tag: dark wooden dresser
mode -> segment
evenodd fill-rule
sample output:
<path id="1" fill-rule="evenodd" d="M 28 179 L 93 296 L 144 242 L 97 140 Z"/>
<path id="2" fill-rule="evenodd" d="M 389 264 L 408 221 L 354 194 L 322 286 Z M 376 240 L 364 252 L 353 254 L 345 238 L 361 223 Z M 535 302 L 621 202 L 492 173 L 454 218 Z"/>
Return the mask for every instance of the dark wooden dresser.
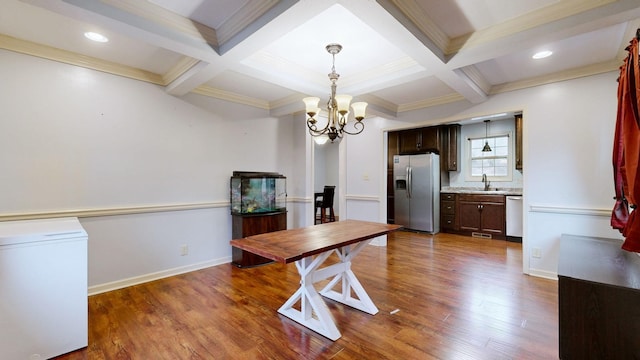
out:
<path id="1" fill-rule="evenodd" d="M 568 235 L 561 236 L 558 270 L 559 285 L 559 355 L 561 359 L 640 359 L 640 256 L 621 250 L 621 240 Z"/>
<path id="2" fill-rule="evenodd" d="M 232 215 L 232 233 L 233 239 L 238 239 L 254 235 L 287 229 L 287 211 L 264 214 L 236 215 Z M 271 260 L 244 250 L 232 246 L 232 264 L 238 267 L 251 267 L 266 264 L 272 262 Z"/>

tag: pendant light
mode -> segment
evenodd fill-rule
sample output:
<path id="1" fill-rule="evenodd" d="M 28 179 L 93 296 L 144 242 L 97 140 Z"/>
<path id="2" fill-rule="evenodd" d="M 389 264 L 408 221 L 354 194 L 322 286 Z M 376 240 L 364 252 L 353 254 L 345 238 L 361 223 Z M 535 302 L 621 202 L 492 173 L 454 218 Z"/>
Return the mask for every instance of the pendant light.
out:
<path id="1" fill-rule="evenodd" d="M 484 120 L 485 126 L 485 144 L 483 148 L 482 147 L 482 152 L 491 152 L 492 150 L 488 143 L 488 139 L 487 141 L 488 135 L 488 124 L 490 120 L 486 119 L 488 120 Z"/>

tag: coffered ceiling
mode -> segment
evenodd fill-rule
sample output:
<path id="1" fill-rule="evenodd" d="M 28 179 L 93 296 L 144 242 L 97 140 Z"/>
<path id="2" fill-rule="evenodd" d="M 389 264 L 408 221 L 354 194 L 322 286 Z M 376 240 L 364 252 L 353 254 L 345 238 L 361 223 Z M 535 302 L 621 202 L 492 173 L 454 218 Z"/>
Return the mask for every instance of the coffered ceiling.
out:
<path id="1" fill-rule="evenodd" d="M 460 101 L 480 104 L 493 94 L 615 70 L 620 66 L 626 46 L 640 25 L 640 2 L 634 0 L 289 0 L 0 0 L 0 48 L 90 68 L 157 84 L 173 95 L 181 96 L 191 92 L 265 109 L 275 116 L 303 111 L 302 97 L 310 96 L 328 97 L 332 59 L 325 49 L 328 43 L 340 43 L 344 48 L 335 58 L 336 70 L 340 75 L 337 92 L 352 94 L 355 100 L 369 101 L 369 112 L 387 117 L 399 117 L 405 112 Z M 88 31 L 98 32 L 110 38 L 106 43 L 91 42 L 82 35 Z M 554 55 L 540 60 L 530 57 L 539 50 L 552 50 Z"/>

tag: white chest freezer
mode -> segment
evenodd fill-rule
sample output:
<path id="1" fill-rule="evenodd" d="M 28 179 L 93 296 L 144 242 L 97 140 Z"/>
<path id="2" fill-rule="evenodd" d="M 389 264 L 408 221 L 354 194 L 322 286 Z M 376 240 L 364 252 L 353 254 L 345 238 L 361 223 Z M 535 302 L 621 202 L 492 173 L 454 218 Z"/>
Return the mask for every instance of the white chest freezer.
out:
<path id="1" fill-rule="evenodd" d="M 87 346 L 88 340 L 87 256 L 87 234 L 76 217 L 52 219 L 0 222 L 0 359 L 47 359 Z"/>

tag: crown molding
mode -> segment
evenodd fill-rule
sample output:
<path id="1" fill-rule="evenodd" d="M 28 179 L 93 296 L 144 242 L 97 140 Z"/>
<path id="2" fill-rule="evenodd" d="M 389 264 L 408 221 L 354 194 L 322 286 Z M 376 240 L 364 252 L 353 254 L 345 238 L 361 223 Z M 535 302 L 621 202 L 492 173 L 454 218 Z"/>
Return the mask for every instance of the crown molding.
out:
<path id="1" fill-rule="evenodd" d="M 297 103 L 302 103 L 302 99 L 306 96 L 300 93 L 295 93 L 280 99 L 269 102 L 269 109 L 274 109 L 292 104 Z"/>
<path id="2" fill-rule="evenodd" d="M 279 0 L 250 0 L 237 12 L 232 16 L 223 22 L 217 30 L 216 33 L 219 44 L 224 44 L 234 36 L 243 30 L 278 3 Z"/>
<path id="3" fill-rule="evenodd" d="M 475 65 L 470 65 L 460 69 L 464 74 L 486 94 L 490 93 L 491 85 L 486 79 L 480 72 Z"/>
<path id="4" fill-rule="evenodd" d="M 398 105 L 389 101 L 383 99 L 372 94 L 365 94 L 358 96 L 362 101 L 366 101 L 370 105 L 374 105 L 387 110 L 395 114 L 399 113 L 398 112 Z"/>
<path id="5" fill-rule="evenodd" d="M 416 1 L 392 0 L 391 1 L 407 18 L 444 53 L 447 48 L 449 47 L 450 39 L 445 32 L 441 30 L 424 10 L 418 5 Z"/>
<path id="6" fill-rule="evenodd" d="M 581 67 L 543 76 L 536 77 L 513 82 L 495 85 L 491 88 L 490 95 L 518 90 L 551 83 L 569 80 L 589 76 L 595 75 L 612 71 L 617 71 L 621 63 L 617 60 L 612 60 L 607 62 Z"/>
<path id="7" fill-rule="evenodd" d="M 627 24 L 623 38 L 623 40 L 620 45 L 621 45 L 618 50 L 616 58 L 620 60 L 620 66 L 623 60 L 628 57 L 628 52 L 626 49 L 629 45 L 631 40 L 635 37 L 638 29 L 640 29 L 640 19 L 636 19 L 634 20 L 630 20 Z"/>
<path id="8" fill-rule="evenodd" d="M 460 101 L 465 99 L 465 97 L 457 93 L 453 93 L 447 95 L 431 98 L 410 103 L 402 104 L 398 105 L 398 112 L 404 112 L 422 109 L 434 106 L 446 104 L 455 102 Z"/>
<path id="9" fill-rule="evenodd" d="M 15 38 L 5 35 L 0 34 L 0 48 L 24 54 L 68 64 L 91 69 L 142 81 L 164 86 L 167 85 L 164 81 L 161 75 L 144 70 L 76 53 L 28 41 Z"/>
<path id="10" fill-rule="evenodd" d="M 219 43 L 215 30 L 205 25 L 193 20 L 187 18 L 163 8 L 148 1 L 138 0 L 100 0 L 104 3 L 108 5 L 153 22 L 170 28 L 190 37 L 200 39 L 207 43 L 217 47 Z"/>
<path id="11" fill-rule="evenodd" d="M 513 34 L 528 30 L 574 15 L 599 7 L 615 2 L 617 0 L 562 0 L 550 5 L 536 10 L 526 14 L 478 31 L 451 39 L 449 45 L 446 49 L 445 54 L 449 55 L 457 53 L 464 48 L 468 48 L 493 41 Z"/>
<path id="12" fill-rule="evenodd" d="M 185 73 L 194 66 L 200 62 L 198 59 L 192 58 L 187 56 L 183 56 L 171 69 L 161 76 L 162 77 L 164 84 L 169 84 Z"/>
<path id="13" fill-rule="evenodd" d="M 202 85 L 197 88 L 191 91 L 193 93 L 236 103 L 254 107 L 259 108 L 266 110 L 270 110 L 270 106 L 268 101 L 254 98 L 239 94 L 219 89 L 206 85 Z"/>

